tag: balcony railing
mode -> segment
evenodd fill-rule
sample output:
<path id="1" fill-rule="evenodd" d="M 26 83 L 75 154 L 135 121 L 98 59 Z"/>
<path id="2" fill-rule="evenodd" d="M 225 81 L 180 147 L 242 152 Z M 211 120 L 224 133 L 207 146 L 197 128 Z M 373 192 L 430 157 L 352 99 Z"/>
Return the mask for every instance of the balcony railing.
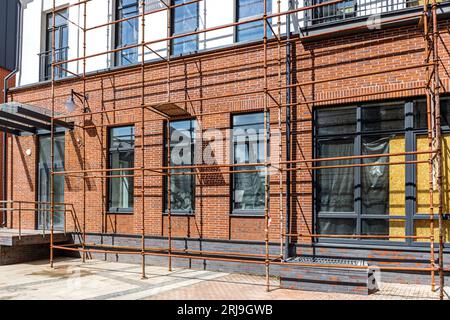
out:
<path id="1" fill-rule="evenodd" d="M 307 12 L 305 18 L 306 26 L 311 26 L 327 24 L 347 19 L 361 17 L 365 17 L 373 15 L 377 15 L 401 10 L 416 7 L 423 5 L 423 0 L 345 0 L 345 1 L 315 8 Z M 315 5 L 326 2 L 331 0 L 305 0 L 305 5 Z M 448 0 L 442 0 L 438 2 L 447 2 Z"/>
<path id="2" fill-rule="evenodd" d="M 40 62 L 39 71 L 39 75 L 40 81 L 51 80 L 52 51 L 46 51 L 39 54 Z M 55 50 L 55 62 L 63 61 L 68 59 L 68 47 L 63 47 Z M 63 64 L 59 67 L 55 67 L 55 79 L 63 78 L 67 76 L 67 72 L 63 69 L 67 69 L 67 64 Z"/>

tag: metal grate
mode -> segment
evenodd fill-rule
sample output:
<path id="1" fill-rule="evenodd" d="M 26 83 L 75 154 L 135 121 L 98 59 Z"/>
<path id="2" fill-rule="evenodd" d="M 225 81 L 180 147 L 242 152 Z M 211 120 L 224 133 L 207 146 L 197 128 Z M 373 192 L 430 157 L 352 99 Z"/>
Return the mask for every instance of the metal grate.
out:
<path id="1" fill-rule="evenodd" d="M 320 265 L 323 264 L 337 264 L 341 265 L 362 266 L 368 266 L 367 262 L 362 260 L 346 259 L 332 258 L 318 257 L 302 256 L 298 256 L 296 257 L 289 258 L 284 262 L 291 263 L 311 263 Z"/>

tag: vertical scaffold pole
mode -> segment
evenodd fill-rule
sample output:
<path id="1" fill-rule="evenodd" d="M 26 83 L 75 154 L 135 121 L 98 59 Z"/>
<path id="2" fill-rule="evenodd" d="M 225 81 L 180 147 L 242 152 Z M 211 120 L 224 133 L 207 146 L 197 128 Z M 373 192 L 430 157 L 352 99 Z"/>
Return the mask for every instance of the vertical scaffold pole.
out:
<path id="1" fill-rule="evenodd" d="M 433 179 L 434 181 L 433 172 L 433 161 L 434 153 L 432 153 L 433 149 L 433 111 L 432 113 L 433 105 L 432 89 L 427 85 L 426 90 L 427 120 L 427 134 L 429 154 L 428 160 L 429 176 L 429 200 L 430 232 L 430 256 L 431 278 L 431 290 L 435 291 L 435 277 L 434 238 L 434 194 Z M 425 48 L 425 63 L 428 64 L 430 60 L 430 56 L 432 52 L 431 41 L 429 33 L 429 0 L 424 1 L 424 9 L 423 20 Z M 426 83 L 429 84 L 431 81 L 431 74 L 430 67 L 426 66 Z"/>
<path id="2" fill-rule="evenodd" d="M 267 31 L 268 26 L 267 25 L 268 21 L 267 16 L 267 2 L 268 1 L 264 0 L 264 13 L 263 17 L 264 29 L 264 36 L 263 40 L 264 50 L 264 118 L 264 175 L 264 184 L 265 182 L 264 191 L 265 200 L 264 198 L 265 236 L 265 264 L 266 286 L 266 290 L 270 292 L 270 285 L 269 270 L 270 266 L 269 251 L 269 192 L 268 161 L 267 156 L 268 150 L 268 146 L 267 142 L 268 138 L 268 102 L 268 72 Z"/>
<path id="3" fill-rule="evenodd" d="M 167 72 L 167 102 L 170 102 L 171 98 L 171 68 L 170 64 L 171 60 L 171 43 L 170 36 L 172 35 L 171 20 L 172 13 L 170 5 L 167 10 L 167 34 L 168 38 L 166 42 L 166 50 Z M 171 204 L 171 170 L 169 169 L 167 171 L 167 206 L 168 228 L 168 269 L 170 273 L 172 270 L 172 258 L 171 254 L 172 250 L 172 237 Z M 170 144 L 171 140 L 170 119 L 167 119 L 166 137 L 167 141 L 167 163 L 169 168 L 171 167 L 171 157 Z"/>
<path id="4" fill-rule="evenodd" d="M 86 260 L 86 252 L 85 248 L 86 242 L 86 211 L 87 201 L 86 196 L 87 187 L 86 156 L 86 127 L 85 129 L 86 121 L 86 66 L 87 44 L 87 2 L 83 2 L 83 59 L 82 63 L 83 63 L 82 69 L 83 75 L 82 74 L 83 84 L 83 133 L 83 190 L 83 232 L 82 239 L 83 243 L 82 245 L 83 251 L 82 258 L 83 264 Z"/>
<path id="5" fill-rule="evenodd" d="M 440 97 L 440 86 L 439 63 L 439 49 L 438 45 L 439 41 L 439 28 L 437 18 L 437 7 L 438 5 L 436 0 L 432 0 L 433 37 L 433 49 L 434 85 L 433 87 L 435 103 L 436 137 L 437 153 L 435 157 L 437 174 L 438 206 L 438 226 L 439 248 L 439 252 L 438 256 L 439 260 L 439 299 L 443 301 L 444 295 L 444 288 L 445 284 L 444 273 L 444 262 L 443 251 L 444 243 L 443 220 L 443 158 L 442 141 L 441 120 Z"/>
<path id="6" fill-rule="evenodd" d="M 54 230 L 54 207 L 55 203 L 54 198 L 55 197 L 54 190 L 54 128 L 55 104 L 55 76 L 54 72 L 55 64 L 55 39 L 55 29 L 56 31 L 55 22 L 56 19 L 55 14 L 56 0 L 53 0 L 52 7 L 52 39 L 51 54 L 52 58 L 51 63 L 51 115 L 52 113 L 50 140 L 51 145 L 50 150 L 51 155 L 50 174 L 50 267 L 53 268 L 54 264 L 53 236 Z M 41 213 L 44 217 L 47 213 L 46 209 L 45 212 Z M 46 223 L 44 220 L 44 225 Z"/>
<path id="7" fill-rule="evenodd" d="M 279 211 L 280 253 L 280 257 L 285 256 L 283 251 L 284 247 L 283 225 L 284 227 L 283 206 L 283 171 L 281 166 L 282 158 L 282 107 L 283 103 L 282 98 L 282 65 L 281 42 L 281 16 L 278 16 L 277 24 L 278 56 L 278 87 L 280 88 L 278 91 L 278 133 L 279 137 L 278 146 L 278 159 L 279 189 Z M 278 13 L 281 13 L 281 0 L 277 0 L 277 9 Z"/>
<path id="8" fill-rule="evenodd" d="M 142 0 L 141 3 L 142 10 L 141 23 L 141 86 L 141 168 L 141 212 L 141 231 L 142 245 L 141 249 L 142 267 L 142 279 L 146 279 L 145 260 L 146 260 L 145 253 L 145 168 L 145 102 L 145 0 Z"/>

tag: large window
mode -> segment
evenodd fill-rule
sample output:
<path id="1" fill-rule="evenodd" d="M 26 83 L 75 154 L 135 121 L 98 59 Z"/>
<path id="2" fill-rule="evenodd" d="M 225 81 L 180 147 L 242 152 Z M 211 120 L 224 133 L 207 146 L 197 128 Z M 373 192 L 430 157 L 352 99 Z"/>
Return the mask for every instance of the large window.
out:
<path id="1" fill-rule="evenodd" d="M 170 122 L 170 167 L 183 166 L 189 166 L 194 165 L 196 121 L 194 120 L 183 120 L 179 121 L 174 121 Z M 193 213 L 195 209 L 195 174 L 184 175 L 179 173 L 186 172 L 192 172 L 192 169 L 177 169 L 171 170 L 172 175 L 170 177 L 171 212 L 176 213 Z M 168 205 L 168 198 L 166 195 L 165 199 L 165 208 L 167 211 Z M 167 178 L 165 184 L 166 194 L 168 194 L 167 189 Z M 166 144 L 166 152 L 169 151 Z"/>
<path id="2" fill-rule="evenodd" d="M 198 2 L 184 5 L 172 9 L 172 35 L 179 35 L 197 31 L 199 26 L 199 4 Z M 172 55 L 182 55 L 192 53 L 198 51 L 198 34 L 177 38 L 172 40 Z M 192 2 L 189 0 L 173 0 L 172 5 L 180 5 L 187 2 Z"/>
<path id="3" fill-rule="evenodd" d="M 109 192 L 108 193 L 108 211 L 111 213 L 132 212 L 134 200 L 134 178 L 126 175 L 133 175 L 134 171 L 126 169 L 134 168 L 134 155 L 135 137 L 134 126 L 125 126 L 123 127 L 118 127 L 110 128 L 109 133 L 109 169 L 119 169 L 110 172 L 110 176 L 117 176 L 108 179 Z M 116 177 L 119 175 L 124 177 Z"/>
<path id="4" fill-rule="evenodd" d="M 323 234 L 341 234 L 388 235 L 390 230 L 390 220 L 404 220 L 404 211 L 396 213 L 399 209 L 397 205 L 404 209 L 404 199 L 398 203 L 392 196 L 395 186 L 391 183 L 393 178 L 401 184 L 405 183 L 404 173 L 398 167 L 383 165 L 381 163 L 389 161 L 389 157 L 383 157 L 382 154 L 394 152 L 405 152 L 405 113 L 404 104 L 387 104 L 385 105 L 373 105 L 333 109 L 324 109 L 317 111 L 316 142 L 316 151 L 318 158 L 332 158 L 359 155 L 366 156 L 381 155 L 361 159 L 339 160 L 321 162 L 318 166 L 330 168 L 321 169 L 316 173 L 317 185 L 317 193 L 318 231 Z M 362 167 L 351 166 L 362 162 Z M 375 166 L 367 166 L 371 163 L 380 163 Z M 401 198 L 405 194 L 399 194 Z"/>
<path id="5" fill-rule="evenodd" d="M 394 236 L 429 236 L 429 175 L 428 154 L 408 155 L 397 155 L 405 152 L 428 150 L 427 129 L 427 117 L 425 101 L 415 101 L 384 103 L 318 109 L 315 113 L 315 157 L 320 158 L 333 158 L 351 156 L 362 156 L 364 158 L 334 159 L 317 163 L 320 168 L 315 171 L 315 207 L 317 232 L 321 234 L 362 235 L 388 235 L 393 237 L 375 240 L 379 241 L 411 244 L 415 241 L 423 242 L 428 240 L 399 239 Z M 450 174 L 447 155 L 450 154 L 450 104 L 448 98 L 442 98 L 441 106 L 443 137 L 442 141 L 444 157 L 443 172 L 445 181 Z M 449 212 L 448 198 L 449 188 L 444 182 L 444 214 Z M 450 222 L 444 221 L 447 242 L 449 239 Z M 434 192 L 435 213 L 437 215 L 438 193 Z M 417 160 L 422 162 L 406 164 L 404 162 Z M 321 239 L 321 241 L 343 241 L 334 239 Z M 384 162 L 398 163 L 395 165 L 383 165 Z M 389 153 L 396 155 L 389 157 L 383 155 Z M 363 241 L 376 241 L 372 238 Z"/>
<path id="6" fill-rule="evenodd" d="M 136 44 L 138 40 L 139 20 L 136 16 L 136 18 L 126 20 L 117 24 L 115 34 L 115 48 L 121 48 Z M 139 0 L 116 0 L 116 20 L 133 17 L 139 14 Z M 132 64 L 138 62 L 138 47 L 116 51 L 115 58 L 115 63 L 119 66 Z"/>
<path id="7" fill-rule="evenodd" d="M 46 16 L 45 50 L 45 51 L 40 54 L 40 81 L 49 80 L 51 77 L 51 71 L 53 55 L 52 51 L 53 45 L 53 38 L 55 39 L 55 50 L 54 54 L 55 58 L 55 62 L 67 60 L 68 58 L 68 25 L 67 21 L 68 15 L 68 10 L 63 10 L 55 12 L 55 33 L 53 37 L 53 14 L 49 12 Z M 62 64 L 61 68 L 55 67 L 54 74 L 55 79 L 64 77 L 68 74 L 63 70 L 67 68 L 67 64 Z"/>
<path id="8" fill-rule="evenodd" d="M 236 13 L 237 21 L 240 22 L 254 18 L 261 18 L 264 13 L 264 0 L 236 0 L 237 7 L 236 8 Z M 257 40 L 262 40 L 264 35 L 264 23 L 262 19 L 261 20 L 242 24 L 238 25 L 236 29 L 236 40 L 239 42 Z M 272 0 L 265 0 L 267 4 L 267 14 L 271 13 L 272 7 Z M 270 36 L 270 28 L 267 29 L 268 36 Z"/>
<path id="9" fill-rule="evenodd" d="M 232 155 L 234 164 L 249 164 L 264 163 L 264 113 L 252 113 L 233 116 L 233 124 Z M 257 172 L 246 172 L 234 173 L 232 176 L 232 185 L 233 189 L 232 196 L 232 213 L 239 214 L 262 214 L 265 206 L 265 177 L 264 166 L 252 165 L 247 166 L 238 166 L 234 168 L 235 171 L 256 170 L 261 170 Z M 268 144 L 267 142 L 267 152 L 269 152 Z M 267 128 L 269 122 L 267 119 Z M 270 135 L 267 133 L 266 138 Z"/>

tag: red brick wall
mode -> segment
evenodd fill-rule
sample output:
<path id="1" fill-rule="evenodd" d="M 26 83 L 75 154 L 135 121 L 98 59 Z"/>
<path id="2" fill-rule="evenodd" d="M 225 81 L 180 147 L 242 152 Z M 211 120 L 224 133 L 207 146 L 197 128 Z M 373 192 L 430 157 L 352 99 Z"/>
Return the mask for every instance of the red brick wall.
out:
<path id="1" fill-rule="evenodd" d="M 306 43 L 295 42 L 296 55 L 294 77 L 300 83 L 416 64 L 423 62 L 423 39 L 417 27 L 411 26 Z M 171 101 L 224 95 L 263 88 L 263 51 L 261 45 L 234 48 L 172 61 Z M 224 168 L 213 174 L 197 178 L 196 217 L 172 216 L 173 235 L 222 239 L 264 240 L 264 217 L 247 218 L 230 216 L 230 177 Z M 316 100 L 316 106 L 350 102 L 402 97 L 423 94 L 423 89 L 387 94 L 370 95 L 374 93 L 414 87 L 424 83 L 425 75 L 423 68 L 378 75 L 303 86 L 294 90 L 294 98 L 297 102 Z M 75 119 L 76 129 L 66 135 L 66 170 L 81 170 L 84 147 L 86 151 L 86 169 L 104 168 L 107 153 L 106 128 L 100 126 L 136 123 L 136 167 L 142 167 L 141 154 L 142 134 L 140 124 L 140 109 L 127 111 L 86 116 L 86 125 L 98 126 L 84 131 L 77 127 L 84 125 L 81 116 Z M 65 202 L 72 203 L 78 222 L 82 223 L 84 215 L 88 232 L 140 233 L 142 216 L 140 192 L 142 182 L 140 176 L 135 179 L 136 200 L 134 214 L 128 215 L 105 215 L 106 183 L 100 179 L 87 179 L 86 184 L 86 211 L 83 210 L 83 184 L 80 178 L 66 176 Z M 140 69 L 132 69 L 101 74 L 88 78 L 86 83 L 91 111 L 111 110 L 140 105 Z M 199 126 L 204 130 L 211 128 L 224 129 L 230 128 L 230 113 L 263 109 L 263 94 L 249 94 L 242 96 L 179 104 L 194 113 L 221 112 L 217 114 L 198 117 Z M 32 138 L 13 138 L 9 154 L 13 177 L 10 181 L 10 196 L 16 200 L 36 200 L 35 169 L 35 146 Z M 312 196 L 311 171 L 297 171 L 294 175 L 292 208 L 293 232 L 312 232 Z M 145 228 L 148 235 L 167 235 L 167 218 L 162 216 L 163 202 L 162 177 L 152 176 L 145 179 Z M 302 103 L 293 108 L 293 160 L 312 158 L 312 103 Z M 163 165 L 162 145 L 163 119 L 149 111 L 145 111 L 145 167 L 159 167 Z M 145 68 L 145 103 L 152 104 L 166 100 L 166 83 L 167 71 L 165 63 L 152 63 Z M 11 96 L 14 100 L 42 107 L 51 108 L 51 89 L 47 83 L 33 87 L 15 90 Z M 271 215 L 270 240 L 279 240 L 279 218 L 278 175 L 272 175 L 270 179 L 271 187 L 270 211 Z M 69 80 L 56 83 L 56 111 L 64 113 L 64 103 L 72 89 L 82 93 L 82 81 Z M 278 50 L 276 44 L 269 47 L 269 89 L 278 86 Z M 272 132 L 277 129 L 277 109 L 273 108 L 270 115 Z M 442 64 L 448 68 L 449 54 L 440 45 Z M 325 99 L 361 95 L 365 96 L 352 99 L 337 99 L 328 103 L 320 102 Z M 441 36 L 444 43 L 450 43 L 449 34 L 443 31 Z M 27 158 L 22 151 L 33 147 L 33 155 Z M 74 229 L 74 219 L 67 218 L 68 229 Z M 448 82 L 441 67 L 445 90 L 449 89 Z M 447 30 L 450 21 L 442 21 L 442 30 Z M 282 60 L 283 85 L 285 68 Z M 275 107 L 274 101 L 269 100 L 270 106 Z M 283 133 L 285 115 L 283 110 Z M 283 159 L 285 147 L 283 143 Z"/>

